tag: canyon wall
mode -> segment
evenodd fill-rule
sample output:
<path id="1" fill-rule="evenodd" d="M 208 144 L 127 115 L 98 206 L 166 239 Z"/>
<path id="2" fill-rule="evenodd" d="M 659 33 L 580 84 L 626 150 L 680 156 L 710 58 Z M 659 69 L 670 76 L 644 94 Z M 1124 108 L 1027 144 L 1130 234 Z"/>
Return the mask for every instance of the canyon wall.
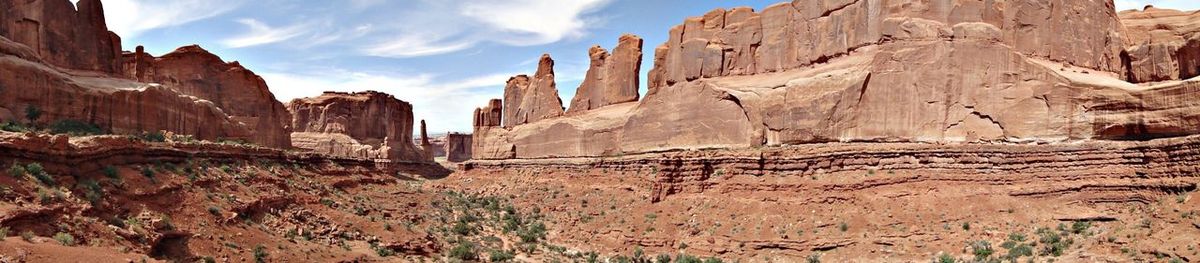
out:
<path id="1" fill-rule="evenodd" d="M 1128 71 L 1127 79 L 1136 82 L 1166 81 L 1180 79 L 1189 79 L 1200 75 L 1200 13 L 1147 7 L 1143 10 L 1128 10 L 1118 13 L 1127 30 L 1126 44 L 1129 46 L 1126 55 Z"/>
<path id="2" fill-rule="evenodd" d="M 657 48 L 644 100 L 536 120 L 509 121 L 510 94 L 507 89 L 503 106 L 477 109 L 473 154 L 475 159 L 518 159 L 615 156 L 672 150 L 721 148 L 728 149 L 835 142 L 1016 143 L 1052 143 L 1093 140 L 1140 140 L 1200 133 L 1200 103 L 1187 98 L 1195 96 L 1200 81 L 1185 79 L 1186 73 L 1153 83 L 1139 84 L 1126 47 L 1139 37 L 1126 37 L 1126 30 L 1137 30 L 1137 23 L 1123 24 L 1109 0 L 1079 1 L 955 1 L 860 0 L 856 1 L 796 1 L 772 5 L 760 13 L 748 8 L 718 9 L 671 29 L 669 40 Z M 501 111 L 498 127 L 492 111 Z M 1187 19 L 1159 20 L 1185 24 Z M 1163 62 L 1152 60 L 1149 65 L 1160 67 Z M 600 76 L 588 74 L 585 83 Z"/>
<path id="3" fill-rule="evenodd" d="M 274 98 L 261 78 L 235 62 L 228 63 L 197 46 L 187 46 L 158 58 L 145 54 L 141 46 L 133 53 L 121 53 L 121 38 L 107 30 L 100 0 L 81 0 L 74 6 L 67 0 L 0 1 L 0 68 L 0 93 L 4 94 L 0 108 L 0 119 L 41 126 L 65 120 L 85 121 L 113 133 L 136 133 L 159 130 L 191 135 L 207 140 L 241 140 L 268 147 L 285 148 L 290 147 L 290 117 L 283 105 Z M 25 118 L 25 109 L 37 109 L 45 113 L 34 121 Z"/>
<path id="4" fill-rule="evenodd" d="M 463 162 L 472 159 L 472 135 L 468 134 L 450 133 L 446 137 L 444 146 L 447 159 L 450 162 Z"/>
<path id="5" fill-rule="evenodd" d="M 611 55 L 606 50 L 599 46 L 593 46 L 589 51 L 590 65 L 585 78 L 572 100 L 567 112 L 568 114 L 577 113 L 610 105 L 636 101 L 640 98 L 638 93 L 643 40 L 636 36 L 627 34 L 620 37 L 618 44 Z"/>
<path id="6" fill-rule="evenodd" d="M 295 99 L 287 104 L 292 116 L 291 125 L 296 130 L 291 135 L 291 144 L 298 148 L 329 155 L 371 159 L 386 159 L 396 161 L 407 161 L 424 160 L 424 154 L 411 143 L 414 123 L 411 104 L 384 93 L 369 91 L 353 93 L 327 92 L 318 97 Z"/>
<path id="7" fill-rule="evenodd" d="M 252 134 L 248 140 L 257 144 L 279 148 L 286 148 L 290 146 L 291 117 L 284 105 L 275 98 L 262 78 L 236 62 L 225 62 L 217 56 L 198 46 L 193 45 L 179 48 L 172 52 L 159 57 L 154 57 L 141 51 L 140 47 L 133 53 L 126 54 L 123 66 L 126 77 L 148 83 L 158 83 L 176 90 L 183 94 L 210 101 L 214 103 L 237 121 L 244 123 L 251 129 Z"/>

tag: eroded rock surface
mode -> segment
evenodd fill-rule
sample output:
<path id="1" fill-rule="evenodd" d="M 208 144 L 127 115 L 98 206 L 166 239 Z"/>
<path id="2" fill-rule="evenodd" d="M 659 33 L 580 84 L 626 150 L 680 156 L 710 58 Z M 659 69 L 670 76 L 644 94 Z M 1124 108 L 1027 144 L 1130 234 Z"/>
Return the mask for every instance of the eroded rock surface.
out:
<path id="1" fill-rule="evenodd" d="M 563 115 L 564 111 L 555 83 L 554 62 L 547 53 L 539 61 L 537 71 L 532 77 L 525 75 L 520 75 L 510 78 L 506 84 L 503 103 L 503 127 L 512 127 L 545 119 L 553 118 Z"/>
<path id="2" fill-rule="evenodd" d="M 599 46 L 593 46 L 589 51 L 591 63 L 586 76 L 572 101 L 567 113 L 576 113 L 599 108 L 610 105 L 638 101 L 639 97 L 640 73 L 643 41 L 640 37 L 626 34 L 620 38 L 617 46 L 611 55 L 608 51 Z"/>
<path id="3" fill-rule="evenodd" d="M 66 0 L 40 0 L 36 1 L 0 1 L 0 35 L 31 48 L 33 52 L 49 64 L 67 69 L 94 71 L 112 74 L 121 72 L 121 38 L 114 33 L 109 31 L 105 23 L 104 9 L 100 0 L 81 0 L 73 6 L 71 2 Z"/>
<path id="4" fill-rule="evenodd" d="M 396 161 L 411 161 L 424 160 L 424 155 L 412 145 L 413 123 L 412 106 L 387 94 L 372 91 L 352 93 L 327 92 L 318 97 L 293 100 L 287 105 L 293 116 L 291 125 L 297 129 L 292 135 L 292 144 L 298 148 L 339 156 L 376 159 L 386 159 Z"/>
<path id="5" fill-rule="evenodd" d="M 1129 69 L 1127 78 L 1134 83 L 1189 79 L 1200 75 L 1200 13 L 1148 7 L 1143 10 L 1128 10 L 1118 13 L 1128 32 L 1126 58 Z"/>
<path id="6" fill-rule="evenodd" d="M 797 1 L 772 5 L 760 13 L 748 8 L 718 9 L 671 29 L 668 42 L 656 49 L 655 67 L 650 74 L 648 95 L 638 103 L 623 104 L 540 120 L 511 122 L 505 110 L 504 128 L 476 125 L 474 159 L 598 157 L 684 149 L 739 148 L 841 142 L 1016 143 L 1053 143 L 1094 140 L 1137 140 L 1200 134 L 1200 105 L 1187 97 L 1196 95 L 1197 80 L 1186 80 L 1178 48 L 1150 46 L 1136 47 L 1163 59 L 1137 60 L 1141 53 L 1128 51 L 1125 43 L 1181 39 L 1192 32 L 1194 13 L 1160 11 L 1124 12 L 1121 17 L 1150 17 L 1154 22 L 1131 22 L 1128 29 L 1151 32 L 1143 36 L 1125 37 L 1125 27 L 1109 1 L 1012 1 L 989 4 L 975 1 Z M 1139 85 L 1143 74 L 1160 83 Z M 1142 23 L 1163 31 L 1142 30 Z"/>
<path id="7" fill-rule="evenodd" d="M 197 45 L 182 47 L 160 57 L 154 57 L 143 52 L 127 53 L 124 65 L 126 77 L 148 83 L 158 83 L 185 94 L 210 101 L 230 115 L 237 121 L 242 122 L 251 128 L 252 134 L 248 139 L 252 142 L 266 146 L 285 148 L 290 147 L 291 117 L 283 104 L 276 99 L 260 76 L 242 66 L 237 62 L 227 62 Z"/>
<path id="8" fill-rule="evenodd" d="M 450 133 L 446 135 L 445 150 L 448 162 L 462 162 L 472 159 L 472 135 L 468 134 Z"/>

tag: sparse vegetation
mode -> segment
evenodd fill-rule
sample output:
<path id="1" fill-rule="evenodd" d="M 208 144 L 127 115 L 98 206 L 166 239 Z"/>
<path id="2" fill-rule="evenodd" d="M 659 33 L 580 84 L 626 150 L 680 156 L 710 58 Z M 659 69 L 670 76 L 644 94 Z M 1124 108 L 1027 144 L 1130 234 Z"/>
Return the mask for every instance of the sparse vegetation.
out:
<path id="1" fill-rule="evenodd" d="M 53 237 L 53 239 L 57 241 L 61 244 L 65 246 L 74 246 L 76 242 L 74 237 L 70 234 L 62 232 L 57 232 Z"/>
<path id="2" fill-rule="evenodd" d="M 25 116 L 28 122 L 32 124 L 37 123 L 43 113 L 41 109 L 36 106 L 32 105 L 28 105 L 25 109 Z"/>
<path id="3" fill-rule="evenodd" d="M 27 242 L 32 242 L 35 235 L 32 231 L 26 230 L 21 233 L 21 239 Z"/>
<path id="4" fill-rule="evenodd" d="M 450 250 L 449 255 L 450 258 L 462 260 L 478 260 L 478 256 L 477 254 L 475 245 L 469 242 L 464 242 L 459 244 Z"/>
<path id="5" fill-rule="evenodd" d="M 988 241 L 980 240 L 978 241 L 974 241 L 969 243 L 972 251 L 972 253 L 977 261 L 987 259 L 991 257 L 995 252 L 991 245 Z"/>
<path id="6" fill-rule="evenodd" d="M 101 135 L 106 133 L 101 128 L 94 124 L 77 120 L 65 119 L 53 123 L 48 127 L 51 134 L 64 134 L 72 136 L 80 136 Z"/>
<path id="7" fill-rule="evenodd" d="M 266 251 L 266 247 L 260 244 L 256 246 L 253 250 L 253 255 L 256 263 L 263 263 L 268 261 L 266 260 L 269 255 Z"/>
<path id="8" fill-rule="evenodd" d="M 8 174 L 13 177 L 18 179 L 24 177 L 27 173 L 25 167 L 16 162 L 13 162 L 13 163 L 8 171 Z"/>
<path id="9" fill-rule="evenodd" d="M 147 142 L 166 142 L 166 137 L 164 133 L 160 131 L 153 131 L 151 132 L 144 132 L 137 137 L 137 138 Z"/>
<path id="10" fill-rule="evenodd" d="M 103 174 L 107 177 L 111 179 L 120 179 L 119 175 L 118 170 L 116 167 L 109 165 L 110 166 L 105 166 L 102 171 Z"/>

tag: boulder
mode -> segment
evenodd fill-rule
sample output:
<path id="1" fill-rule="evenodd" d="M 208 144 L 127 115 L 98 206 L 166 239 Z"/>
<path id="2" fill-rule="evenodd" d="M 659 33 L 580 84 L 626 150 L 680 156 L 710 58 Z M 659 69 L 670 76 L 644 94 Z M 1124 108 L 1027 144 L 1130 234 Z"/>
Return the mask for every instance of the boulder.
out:
<path id="1" fill-rule="evenodd" d="M 288 108 L 293 117 L 291 125 L 297 131 L 292 134 L 292 143 L 295 147 L 315 152 L 340 156 L 375 159 L 387 159 L 395 161 L 424 161 L 426 156 L 412 145 L 413 123 L 412 105 L 387 94 L 373 91 L 352 93 L 327 92 L 318 97 L 297 99 L 288 103 Z"/>
<path id="2" fill-rule="evenodd" d="M 589 51 L 591 63 L 586 75 L 568 109 L 568 114 L 581 112 L 610 105 L 631 102 L 636 102 L 639 98 L 638 90 L 641 84 L 639 80 L 643 40 L 637 36 L 626 34 L 621 37 L 611 56 L 606 50 L 599 46 L 593 46 Z"/>

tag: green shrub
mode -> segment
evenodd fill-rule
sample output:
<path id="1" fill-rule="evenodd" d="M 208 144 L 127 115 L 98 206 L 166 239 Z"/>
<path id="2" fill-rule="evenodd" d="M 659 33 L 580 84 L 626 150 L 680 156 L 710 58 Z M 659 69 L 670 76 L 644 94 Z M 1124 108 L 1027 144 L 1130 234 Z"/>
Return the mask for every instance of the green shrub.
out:
<path id="1" fill-rule="evenodd" d="M 209 206 L 207 210 L 210 214 L 215 215 L 220 215 L 221 213 L 220 208 L 219 208 L 215 206 Z"/>
<path id="2" fill-rule="evenodd" d="M 146 177 L 150 179 L 154 179 L 155 173 L 155 172 L 152 167 L 148 166 L 143 166 L 141 173 L 144 177 Z"/>
<path id="3" fill-rule="evenodd" d="M 2 240 L 6 237 L 8 236 L 8 231 L 9 233 L 10 229 L 9 227 L 0 227 L 0 240 Z"/>
<path id="4" fill-rule="evenodd" d="M 1090 228 L 1091 224 L 1090 222 L 1080 221 L 1076 221 L 1072 224 L 1071 231 L 1072 233 L 1077 234 L 1081 234 L 1085 232 Z"/>
<path id="5" fill-rule="evenodd" d="M 39 163 L 28 163 L 25 168 L 26 172 L 31 175 L 40 182 L 45 185 L 52 186 L 56 185 L 57 183 L 55 179 L 49 175 Z"/>
<path id="6" fill-rule="evenodd" d="M 1043 244 L 1040 255 L 1045 256 L 1052 256 L 1057 257 L 1063 255 L 1066 249 L 1070 247 L 1073 242 L 1072 239 L 1063 237 L 1059 232 L 1056 232 L 1048 228 L 1040 228 L 1036 231 L 1040 238 L 1038 243 Z"/>
<path id="7" fill-rule="evenodd" d="M 494 250 L 490 252 L 489 259 L 492 262 L 507 262 L 515 259 L 515 255 L 511 252 L 499 250 Z"/>
<path id="8" fill-rule="evenodd" d="M 266 252 L 265 246 L 261 245 L 257 245 L 253 250 L 253 252 L 254 258 L 256 263 L 262 263 L 266 262 L 266 258 L 270 255 Z"/>
<path id="9" fill-rule="evenodd" d="M 990 243 L 987 241 L 979 240 L 981 241 L 975 241 L 970 243 L 971 249 L 976 260 L 982 260 L 991 257 L 995 252 Z"/>
<path id="10" fill-rule="evenodd" d="M 102 171 L 105 176 L 112 179 L 119 179 L 119 172 L 117 168 L 113 166 L 109 165 L 111 166 L 105 166 Z"/>
<path id="11" fill-rule="evenodd" d="M 166 140 L 166 136 L 160 131 L 155 131 L 151 132 L 145 132 L 138 137 L 144 141 L 151 142 L 165 142 Z"/>
<path id="12" fill-rule="evenodd" d="M 675 263 L 703 263 L 699 258 L 685 254 L 681 253 L 676 259 Z"/>
<path id="13" fill-rule="evenodd" d="M 66 119 L 67 120 L 62 120 L 52 123 L 49 128 L 51 133 L 56 134 L 65 134 L 73 136 L 78 136 L 101 135 L 106 133 L 101 128 L 91 123 L 76 120 Z"/>
<path id="14" fill-rule="evenodd" d="M 29 128 L 17 122 L 12 121 L 8 121 L 0 124 L 0 130 L 11 132 L 16 132 L 21 133 L 26 132 L 31 130 Z"/>
<path id="15" fill-rule="evenodd" d="M 53 239 L 57 241 L 61 244 L 65 246 L 74 246 L 75 244 L 75 238 L 70 234 L 62 232 L 57 232 L 53 237 Z"/>
<path id="16" fill-rule="evenodd" d="M 941 253 L 936 259 L 935 262 L 938 263 L 956 263 L 957 261 L 954 257 L 948 254 Z"/>
<path id="17" fill-rule="evenodd" d="M 86 179 L 79 183 L 84 189 L 84 195 L 91 203 L 95 204 L 99 202 L 103 197 L 104 192 L 100 185 L 94 180 L 90 179 Z"/>
<path id="18" fill-rule="evenodd" d="M 456 246 L 450 250 L 450 257 L 456 259 L 467 261 L 474 260 L 478 260 L 478 256 L 476 250 L 475 245 L 471 243 L 467 242 L 463 242 Z"/>
<path id="19" fill-rule="evenodd" d="M 661 254 L 656 258 L 655 263 L 670 263 L 672 258 L 671 257 L 670 255 L 666 254 Z"/>
<path id="20" fill-rule="evenodd" d="M 18 179 L 24 177 L 27 173 L 27 172 L 24 166 L 20 165 L 18 162 L 14 162 L 8 171 L 8 174 L 13 177 Z"/>
<path id="21" fill-rule="evenodd" d="M 841 222 L 838 227 L 838 228 L 841 232 L 845 232 L 847 231 L 849 227 L 847 223 L 843 222 Z"/>
<path id="22" fill-rule="evenodd" d="M 26 230 L 21 233 L 21 237 L 24 241 L 28 242 L 32 242 L 35 235 L 32 231 Z"/>
<path id="23" fill-rule="evenodd" d="M 1006 257 L 1010 259 L 1016 259 L 1022 257 L 1033 256 L 1033 247 L 1028 244 L 1019 244 L 1009 249 Z"/>

